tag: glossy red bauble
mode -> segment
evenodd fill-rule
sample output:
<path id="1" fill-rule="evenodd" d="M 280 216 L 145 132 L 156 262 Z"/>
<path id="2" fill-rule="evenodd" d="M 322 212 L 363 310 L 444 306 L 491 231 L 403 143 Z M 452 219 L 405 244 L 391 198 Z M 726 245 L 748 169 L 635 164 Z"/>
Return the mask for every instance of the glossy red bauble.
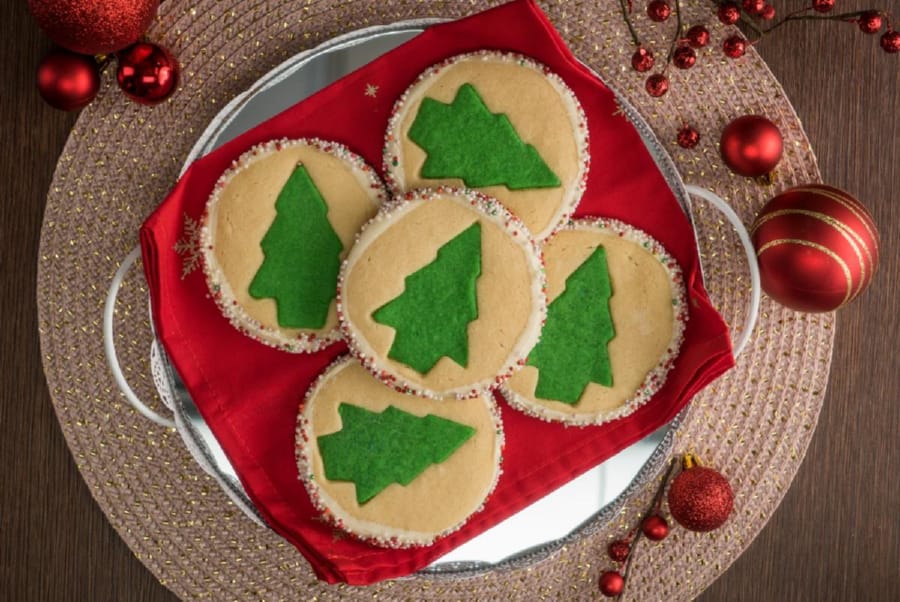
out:
<path id="1" fill-rule="evenodd" d="M 720 5 L 717 14 L 718 18 L 723 24 L 732 25 L 736 23 L 740 18 L 740 7 L 733 2 L 727 2 Z"/>
<path id="2" fill-rule="evenodd" d="M 704 47 L 709 43 L 710 35 L 708 29 L 702 25 L 695 25 L 686 31 L 686 37 L 691 47 L 696 48 Z"/>
<path id="3" fill-rule="evenodd" d="M 859 16 L 858 25 L 861 31 L 868 34 L 874 34 L 881 30 L 883 22 L 881 14 L 876 11 L 868 11 Z"/>
<path id="4" fill-rule="evenodd" d="M 894 30 L 885 32 L 881 37 L 880 42 L 881 47 L 885 52 L 892 53 L 896 53 L 900 52 L 900 31 Z"/>
<path id="5" fill-rule="evenodd" d="M 649 95 L 656 97 L 660 97 L 667 93 L 669 86 L 668 78 L 662 74 L 653 74 L 646 80 L 645 87 Z"/>
<path id="6" fill-rule="evenodd" d="M 67 111 L 77 110 L 87 105 L 95 98 L 100 86 L 97 61 L 90 57 L 56 49 L 43 58 L 37 70 L 36 81 L 39 93 L 46 102 L 55 108 Z"/>
<path id="7" fill-rule="evenodd" d="M 690 69 L 696 62 L 696 54 L 690 46 L 680 46 L 673 52 L 673 64 L 680 69 Z"/>
<path id="8" fill-rule="evenodd" d="M 689 149 L 694 148 L 700 142 L 700 135 L 698 131 L 691 126 L 686 124 L 679 131 L 677 135 L 677 142 L 682 148 Z"/>
<path id="9" fill-rule="evenodd" d="M 163 101 L 171 95 L 178 85 L 179 73 L 179 66 L 175 58 L 164 48 L 154 44 L 142 42 L 134 45 L 119 53 L 118 58 L 117 81 L 121 89 L 133 100 L 142 104 L 153 105 Z"/>
<path id="10" fill-rule="evenodd" d="M 652 541 L 660 541 L 666 538 L 669 532 L 669 527 L 667 521 L 659 515 L 651 515 L 643 520 L 641 526 L 642 531 L 645 537 Z"/>
<path id="11" fill-rule="evenodd" d="M 651 21 L 660 22 L 667 20 L 671 13 L 671 8 L 666 0 L 653 0 L 648 4 L 646 12 Z"/>
<path id="12" fill-rule="evenodd" d="M 624 587 L 624 579 L 621 574 L 616 571 L 606 571 L 600 575 L 598 584 L 601 592 L 604 596 L 611 597 L 619 596 L 621 594 Z"/>
<path id="13" fill-rule="evenodd" d="M 610 558 L 616 562 L 624 562 L 629 556 L 631 548 L 629 543 L 624 540 L 616 540 L 609 544 L 607 551 Z"/>
<path id="14" fill-rule="evenodd" d="M 641 46 L 634 53 L 631 60 L 633 69 L 639 72 L 645 72 L 651 69 L 655 62 L 654 58 L 651 52 Z"/>
<path id="15" fill-rule="evenodd" d="M 829 12 L 834 9 L 835 4 L 835 0 L 813 0 L 812 6 L 814 10 L 821 13 L 825 13 Z"/>
<path id="16" fill-rule="evenodd" d="M 29 8 L 38 24 L 54 42 L 73 51 L 84 54 L 108 54 L 119 50 L 133 43 L 140 38 L 155 18 L 159 0 L 28 0 Z"/>
<path id="17" fill-rule="evenodd" d="M 669 489 L 667 498 L 671 515 L 677 522 L 688 530 L 702 532 L 711 531 L 721 526 L 728 518 L 733 510 L 734 500 L 733 492 L 727 479 L 716 470 L 700 466 L 694 466 L 684 470 L 675 477 Z"/>
<path id="18" fill-rule="evenodd" d="M 741 35 L 734 35 L 727 38 L 723 41 L 723 50 L 726 55 L 727 56 L 733 59 L 737 59 L 744 55 L 746 51 L 747 42 Z"/>
<path id="19" fill-rule="evenodd" d="M 748 177 L 757 177 L 767 174 L 773 170 L 781 159 L 783 148 L 783 138 L 777 126 L 765 117 L 758 115 L 747 115 L 735 119 L 724 128 L 720 141 L 720 152 L 723 160 L 734 173 Z"/>
<path id="20" fill-rule="evenodd" d="M 869 213 L 861 203 L 846 192 L 822 184 L 811 184 L 788 189 L 770 200 L 759 213 L 751 230 L 751 237 L 758 256 L 762 287 L 775 301 L 798 311 L 811 312 L 831 311 L 848 303 L 861 294 L 870 283 L 878 267 L 880 245 L 877 229 Z"/>
<path id="21" fill-rule="evenodd" d="M 742 4 L 744 9 L 748 14 L 755 15 L 761 13 L 765 5 L 765 0 L 743 0 Z"/>

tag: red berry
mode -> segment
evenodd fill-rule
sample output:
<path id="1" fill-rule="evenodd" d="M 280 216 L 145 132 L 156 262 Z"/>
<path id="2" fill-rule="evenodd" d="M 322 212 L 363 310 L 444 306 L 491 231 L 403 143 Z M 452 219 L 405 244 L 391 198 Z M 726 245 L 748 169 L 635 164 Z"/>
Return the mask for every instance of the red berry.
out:
<path id="1" fill-rule="evenodd" d="M 689 69 L 696 63 L 696 55 L 693 49 L 688 46 L 680 46 L 673 52 L 673 62 L 675 66 L 681 69 Z"/>
<path id="2" fill-rule="evenodd" d="M 682 148 L 689 149 L 693 148 L 700 142 L 700 133 L 690 125 L 685 124 L 679 131 L 677 135 L 677 142 Z"/>
<path id="3" fill-rule="evenodd" d="M 880 39 L 880 44 L 883 50 L 888 53 L 896 53 L 900 52 L 900 31 L 892 30 L 884 33 Z"/>
<path id="4" fill-rule="evenodd" d="M 671 8 L 666 0 L 652 0 L 647 7 L 647 14 L 652 21 L 659 22 L 665 21 L 671 15 Z"/>
<path id="5" fill-rule="evenodd" d="M 610 558 L 616 562 L 624 562 L 628 557 L 630 553 L 630 544 L 624 540 L 617 540 L 610 543 L 607 550 Z"/>
<path id="6" fill-rule="evenodd" d="M 718 13 L 718 18 L 723 24 L 732 25 L 736 23 L 740 18 L 740 9 L 738 5 L 733 2 L 727 2 L 719 6 Z"/>
<path id="7" fill-rule="evenodd" d="M 813 4 L 812 6 L 814 10 L 821 13 L 825 13 L 829 12 L 834 8 L 835 4 L 835 0 L 813 0 Z"/>
<path id="8" fill-rule="evenodd" d="M 739 35 L 733 35 L 723 41 L 723 50 L 726 55 L 732 59 L 736 59 L 744 55 L 746 51 L 746 40 Z"/>
<path id="9" fill-rule="evenodd" d="M 600 575 L 599 582 L 599 589 L 604 596 L 613 597 L 620 595 L 624 587 L 624 578 L 616 571 L 606 571 Z"/>
<path id="10" fill-rule="evenodd" d="M 704 47 L 708 44 L 710 37 L 709 31 L 702 25 L 695 25 L 687 31 L 686 36 L 690 45 L 695 48 L 699 48 Z"/>
<path id="11" fill-rule="evenodd" d="M 641 527 L 642 531 L 647 538 L 653 541 L 659 541 L 667 537 L 669 530 L 668 524 L 665 519 L 658 515 L 652 515 L 643 520 Z"/>
<path id="12" fill-rule="evenodd" d="M 669 87 L 669 83 L 667 77 L 660 73 L 651 75 L 647 80 L 645 86 L 648 93 L 654 97 L 660 97 L 667 93 Z"/>
<path id="13" fill-rule="evenodd" d="M 632 57 L 632 65 L 633 69 L 639 72 L 645 72 L 650 70 L 653 66 L 655 61 L 651 52 L 641 46 L 635 52 Z"/>
<path id="14" fill-rule="evenodd" d="M 752 15 L 755 15 L 761 13 L 765 5 L 765 0 L 743 0 L 743 7 L 746 12 Z"/>
<path id="15" fill-rule="evenodd" d="M 860 30 L 868 34 L 873 34 L 878 32 L 882 26 L 882 16 L 876 11 L 867 11 L 860 16 L 858 23 Z"/>
<path id="16" fill-rule="evenodd" d="M 776 15 L 776 11 L 775 7 L 770 4 L 766 4 L 760 14 L 761 19 L 768 21 L 770 21 L 774 19 Z"/>

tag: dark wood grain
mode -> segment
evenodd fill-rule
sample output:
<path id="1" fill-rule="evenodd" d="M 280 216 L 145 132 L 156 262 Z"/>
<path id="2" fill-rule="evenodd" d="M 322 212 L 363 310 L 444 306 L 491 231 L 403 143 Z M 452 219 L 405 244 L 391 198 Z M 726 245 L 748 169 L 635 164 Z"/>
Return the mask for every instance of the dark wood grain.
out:
<path id="1" fill-rule="evenodd" d="M 782 505 L 750 549 L 702 596 L 702 600 L 798 600 L 896 600 L 900 587 L 900 444 L 900 373 L 895 345 L 900 304 L 892 290 L 900 275 L 897 240 L 900 223 L 900 57 L 881 53 L 875 37 L 864 36 L 849 25 L 827 24 L 790 27 L 760 45 L 760 50 L 792 100 L 816 149 L 825 182 L 850 190 L 869 206 L 882 233 L 882 264 L 875 284 L 864 297 L 840 312 L 832 375 L 824 408 L 808 454 Z M 132 555 L 103 517 L 78 474 L 59 429 L 42 374 L 35 311 L 35 267 L 45 195 L 58 155 L 76 116 L 57 112 L 42 103 L 34 88 L 34 68 L 49 45 L 28 16 L 25 1 L 5 2 L 0 28 L 2 55 L 0 98 L 0 306 L 2 345 L 0 368 L 0 601 L 111 600 L 159 601 L 175 599 Z M 841 4 L 860 8 L 864 3 L 854 1 Z"/>

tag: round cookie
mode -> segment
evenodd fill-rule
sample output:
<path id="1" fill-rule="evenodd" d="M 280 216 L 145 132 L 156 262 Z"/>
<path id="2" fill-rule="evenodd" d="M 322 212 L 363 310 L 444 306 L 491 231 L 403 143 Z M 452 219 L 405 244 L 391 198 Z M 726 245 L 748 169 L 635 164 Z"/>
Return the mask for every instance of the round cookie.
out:
<path id="1" fill-rule="evenodd" d="M 441 185 L 471 187 L 498 199 L 527 226 L 537 239 L 544 239 L 567 220 L 584 192 L 590 160 L 586 117 L 576 96 L 556 74 L 528 57 L 511 53 L 486 50 L 452 57 L 424 71 L 395 104 L 387 131 L 384 158 L 386 179 L 394 194 L 417 188 Z"/>
<path id="2" fill-rule="evenodd" d="M 204 269 L 210 291 L 221 311 L 236 328 L 257 341 L 291 352 L 313 352 L 341 338 L 334 299 L 340 263 L 348 253 L 358 229 L 376 214 L 387 193 L 372 168 L 341 144 L 314 139 L 280 140 L 259 144 L 242 155 L 219 179 L 206 206 L 201 233 Z"/>
<path id="3" fill-rule="evenodd" d="M 476 396 L 499 385 L 522 363 L 537 340 L 546 307 L 540 250 L 523 224 L 495 200 L 474 191 L 449 188 L 412 191 L 382 211 L 364 227 L 342 268 L 338 294 L 338 318 L 351 350 L 374 375 L 396 389 L 432 398 Z"/>
<path id="4" fill-rule="evenodd" d="M 503 436 L 499 415 L 489 393 L 465 400 L 434 401 L 400 393 L 383 385 L 352 358 L 344 356 L 327 369 L 309 391 L 298 418 L 296 453 L 300 474 L 315 506 L 336 526 L 357 537 L 388 547 L 423 546 L 461 527 L 471 515 L 480 510 L 499 478 Z"/>
<path id="5" fill-rule="evenodd" d="M 599 424 L 628 415 L 652 397 L 663 384 L 681 345 L 688 311 L 680 267 L 658 242 L 643 232 L 618 220 L 575 220 L 546 241 L 544 249 L 548 287 L 548 313 L 541 340 L 532 351 L 525 366 L 503 385 L 502 392 L 513 406 L 542 419 L 580 425 Z"/>

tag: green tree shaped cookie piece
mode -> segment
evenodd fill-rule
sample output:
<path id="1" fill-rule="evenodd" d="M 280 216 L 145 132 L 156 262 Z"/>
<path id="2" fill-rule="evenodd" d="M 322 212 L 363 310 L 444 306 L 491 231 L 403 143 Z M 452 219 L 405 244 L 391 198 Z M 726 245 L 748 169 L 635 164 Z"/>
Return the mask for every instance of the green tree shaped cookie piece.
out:
<path id="1" fill-rule="evenodd" d="M 528 357 L 527 365 L 538 368 L 539 374 L 535 395 L 539 398 L 558 401 L 572 405 L 576 404 L 590 382 L 610 387 L 613 382 L 608 346 L 615 333 L 609 307 L 609 299 L 612 293 L 604 247 L 599 247 L 566 279 L 566 288 L 548 307 L 547 318 L 540 341 Z"/>
<path id="2" fill-rule="evenodd" d="M 288 328 L 320 328 L 325 325 L 331 303 L 336 295 L 336 287 L 343 246 L 327 217 L 328 207 L 304 166 L 300 164 L 295 167 L 275 202 L 276 217 L 260 243 L 265 257 L 249 287 L 249 293 L 254 299 L 272 298 L 276 301 L 278 325 Z"/>
<path id="3" fill-rule="evenodd" d="M 561 182 L 532 145 L 524 143 L 505 114 L 492 114 L 472 84 L 463 84 L 458 90 L 452 104 L 446 104 L 431 98 L 424 98 L 408 134 L 409 138 L 427 153 L 427 158 L 421 169 L 421 178 L 460 178 L 470 187 L 504 185 L 510 190 L 559 187 Z"/>
<path id="4" fill-rule="evenodd" d="M 465 368 L 468 361 L 468 324 L 478 317 L 476 282 L 481 273 L 481 230 L 479 222 L 475 222 L 439 249 L 435 260 L 406 277 L 404 292 L 372 313 L 374 321 L 395 329 L 395 337 L 388 354 L 390 358 L 408 365 L 421 374 L 429 372 L 441 357 L 446 356 Z"/>
<path id="5" fill-rule="evenodd" d="M 431 465 L 444 462 L 464 443 L 476 433 L 475 428 L 430 414 L 420 417 L 391 406 L 380 413 L 342 402 L 338 408 L 342 426 L 341 431 L 317 437 L 317 441 L 326 478 L 333 481 L 349 481 L 355 484 L 357 501 L 361 506 L 394 482 L 406 486 Z"/>

